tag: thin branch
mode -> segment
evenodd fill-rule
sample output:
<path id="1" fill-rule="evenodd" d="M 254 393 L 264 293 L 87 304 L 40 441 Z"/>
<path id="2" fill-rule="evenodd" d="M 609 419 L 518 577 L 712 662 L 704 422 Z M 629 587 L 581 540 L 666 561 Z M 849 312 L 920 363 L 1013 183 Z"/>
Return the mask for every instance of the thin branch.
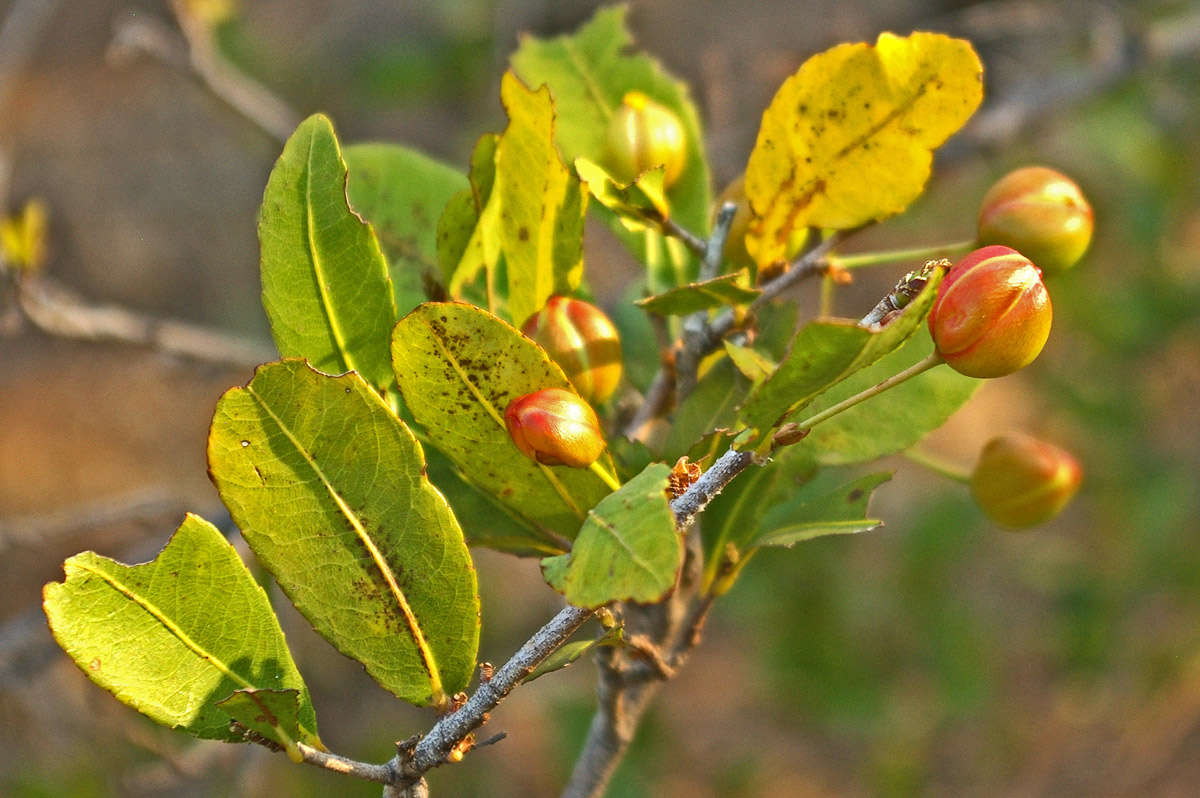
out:
<path id="1" fill-rule="evenodd" d="M 488 713 L 498 705 L 520 682 L 561 645 L 587 620 L 593 615 L 593 610 L 567 605 L 523 645 L 505 664 L 495 671 L 491 679 L 481 683 L 475 692 L 462 707 L 440 719 L 428 733 L 424 735 L 409 754 L 399 753 L 389 765 L 399 770 L 404 778 L 401 784 L 414 784 L 429 770 L 443 763 L 447 757 L 470 733 L 484 722 Z"/>
<path id="2" fill-rule="evenodd" d="M 707 309 L 689 314 L 684 320 L 682 327 L 682 343 L 675 358 L 676 396 L 681 400 L 691 393 L 696 383 L 699 363 L 704 354 L 702 350 L 710 337 Z M 726 202 L 720 210 L 704 251 L 698 278 L 702 281 L 716 277 L 721 263 L 725 244 L 738 206 L 734 203 Z"/>
<path id="3" fill-rule="evenodd" d="M 277 358 L 275 351 L 264 345 L 199 325 L 137 313 L 115 305 L 88 304 L 43 274 L 34 278 L 16 280 L 16 299 L 24 318 L 45 333 L 58 337 L 91 341 L 111 341 L 150 348 L 166 354 L 241 368 L 252 367 Z"/>
<path id="4" fill-rule="evenodd" d="M 195 78 L 215 96 L 277 141 L 284 141 L 300 123 L 300 116 L 271 91 L 230 65 L 220 53 L 213 40 L 211 25 L 189 12 L 183 0 L 172 0 L 171 5 L 183 37 L 163 25 L 143 16 L 120 20 L 115 32 L 109 55 L 115 58 L 127 58 L 135 52 L 150 55 L 162 63 Z"/>
<path id="5" fill-rule="evenodd" d="M 48 512 L 7 520 L 0 520 L 0 554 L 11 547 L 42 547 L 58 538 L 72 534 L 78 535 L 117 524 L 159 522 L 166 516 L 182 514 L 191 504 L 175 491 L 163 487 L 142 489 L 112 497 L 108 497 Z M 218 505 L 204 515 L 211 518 L 214 512 L 222 512 L 223 508 Z"/>
<path id="6" fill-rule="evenodd" d="M 754 461 L 753 452 L 744 452 L 731 448 L 724 453 L 685 493 L 670 503 L 670 507 L 675 516 L 677 527 L 681 530 L 687 529 L 695 518 L 706 506 L 733 479 Z"/>
<path id="7" fill-rule="evenodd" d="M 382 765 L 361 762 L 336 754 L 317 749 L 299 742 L 297 746 L 302 755 L 304 762 L 335 772 L 386 785 L 394 783 L 398 775 L 391 761 Z"/>
<path id="8" fill-rule="evenodd" d="M 707 244 L 706 240 L 680 225 L 675 219 L 669 217 L 661 223 L 662 231 L 666 234 L 677 238 L 681 241 L 697 256 L 704 257 L 707 249 Z"/>

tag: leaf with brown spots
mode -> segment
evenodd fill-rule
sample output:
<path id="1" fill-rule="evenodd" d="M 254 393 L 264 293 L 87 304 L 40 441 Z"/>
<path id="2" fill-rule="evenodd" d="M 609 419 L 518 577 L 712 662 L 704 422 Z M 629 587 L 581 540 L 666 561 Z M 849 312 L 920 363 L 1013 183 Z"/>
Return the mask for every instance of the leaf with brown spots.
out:
<path id="1" fill-rule="evenodd" d="M 498 498 L 514 512 L 545 532 L 541 539 L 529 541 L 534 549 L 549 544 L 561 551 L 576 534 L 588 510 L 609 492 L 603 481 L 589 470 L 538 464 L 521 453 L 511 441 L 504 420 L 504 411 L 513 399 L 544 388 L 573 389 L 562 372 L 538 345 L 502 320 L 475 306 L 457 303 L 424 303 L 397 324 L 392 337 L 393 367 L 407 407 L 435 445 L 481 489 Z M 611 459 L 605 454 L 601 460 L 611 473 Z"/>
<path id="2" fill-rule="evenodd" d="M 88 551 L 70 558 L 64 565 L 66 581 L 45 585 L 44 606 L 54 637 L 89 678 L 127 704 L 161 724 L 189 732 L 197 737 L 237 742 L 244 738 L 230 729 L 231 717 L 219 704 L 236 691 L 274 690 L 291 697 L 276 705 L 274 732 L 255 728 L 276 743 L 293 749 L 297 741 L 321 747 L 309 693 L 292 659 L 266 594 L 218 530 L 200 517 L 189 515 L 154 561 L 128 566 Z"/>
<path id="3" fill-rule="evenodd" d="M 376 681 L 401 698 L 417 704 L 437 703 L 466 686 L 473 670 L 479 634 L 479 605 L 475 573 L 461 530 L 445 499 L 426 478 L 424 452 L 408 428 L 392 414 L 378 394 L 354 373 L 332 378 L 318 373 L 301 360 L 289 360 L 260 367 L 247 387 L 230 389 L 218 403 L 210 433 L 208 451 L 210 473 L 222 499 L 256 555 L 315 629 L 343 653 L 361 662 Z"/>
<path id="4" fill-rule="evenodd" d="M 582 281 L 582 243 L 587 194 L 576 175 L 564 165 L 554 144 L 555 114 L 549 91 L 545 86 L 533 92 L 509 71 L 501 81 L 501 98 L 510 121 L 497 144 L 494 194 L 499 200 L 499 234 L 507 268 L 508 316 L 518 325 L 539 310 L 552 294 L 573 292 Z"/>
<path id="5" fill-rule="evenodd" d="M 791 232 L 807 225 L 827 228 L 848 229 L 902 212 L 923 190 L 929 175 L 933 151 L 966 122 L 982 100 L 982 66 L 970 43 L 940 34 L 920 32 L 905 37 L 883 32 L 874 46 L 863 43 L 840 45 L 811 58 L 781 86 L 765 114 L 746 171 L 746 193 L 756 217 L 747 236 L 747 247 L 761 269 L 784 258 Z"/>

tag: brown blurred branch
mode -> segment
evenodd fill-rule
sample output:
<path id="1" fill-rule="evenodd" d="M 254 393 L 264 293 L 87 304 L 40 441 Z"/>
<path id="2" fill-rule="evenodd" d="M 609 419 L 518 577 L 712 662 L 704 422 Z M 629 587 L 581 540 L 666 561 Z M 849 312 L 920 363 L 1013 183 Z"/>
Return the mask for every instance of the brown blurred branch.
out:
<path id="1" fill-rule="evenodd" d="M 58 337 L 90 341 L 111 341 L 149 348 L 166 354 L 241 368 L 249 368 L 276 358 L 274 350 L 269 346 L 195 324 L 137 313 L 119 306 L 87 303 L 46 275 L 14 275 L 13 289 L 16 305 L 24 319 L 46 334 Z"/>
<path id="2" fill-rule="evenodd" d="M 298 114 L 267 88 L 233 67 L 221 54 L 215 44 L 211 25 L 190 12 L 183 0 L 172 0 L 171 4 L 180 33 L 145 16 L 122 18 L 117 24 L 109 50 L 109 57 L 117 61 L 129 59 L 138 54 L 149 55 L 164 64 L 196 79 L 218 98 L 280 143 L 286 139 L 301 121 Z"/>

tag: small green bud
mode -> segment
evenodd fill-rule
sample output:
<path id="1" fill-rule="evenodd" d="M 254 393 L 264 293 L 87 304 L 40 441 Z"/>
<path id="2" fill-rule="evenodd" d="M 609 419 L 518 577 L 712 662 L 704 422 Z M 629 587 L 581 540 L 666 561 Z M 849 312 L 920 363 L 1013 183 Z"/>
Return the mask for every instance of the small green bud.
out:
<path id="1" fill-rule="evenodd" d="M 990 518 L 1002 525 L 1014 529 L 1030 527 L 1047 521 L 1058 515 L 1079 489 L 1083 474 L 1078 462 L 1068 451 L 1024 434 L 1009 434 L 992 439 L 984 447 L 970 481 L 971 491 L 977 503 Z"/>
<path id="2" fill-rule="evenodd" d="M 1065 175 L 1046 167 L 1032 166 L 1015 170 L 999 180 L 985 195 L 981 203 L 978 222 L 978 239 L 980 244 L 1000 244 L 1014 248 L 1027 256 L 1049 275 L 1068 269 L 1080 259 L 1088 248 L 1093 232 L 1093 211 L 1078 185 Z"/>
<path id="3" fill-rule="evenodd" d="M 609 161 L 614 177 L 623 182 L 631 182 L 642 173 L 658 166 L 663 166 L 665 170 L 663 185 L 665 189 L 674 184 L 681 175 L 687 159 L 687 138 L 682 122 L 672 110 L 654 101 L 640 91 L 629 91 L 624 97 L 622 104 L 613 115 L 607 131 Z"/>

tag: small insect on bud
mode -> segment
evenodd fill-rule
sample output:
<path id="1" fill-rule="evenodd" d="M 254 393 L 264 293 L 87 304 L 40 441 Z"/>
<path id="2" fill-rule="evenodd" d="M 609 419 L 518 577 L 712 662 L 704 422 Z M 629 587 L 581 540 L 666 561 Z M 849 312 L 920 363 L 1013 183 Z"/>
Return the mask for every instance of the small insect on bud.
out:
<path id="1" fill-rule="evenodd" d="M 927 320 L 938 354 L 953 368 L 966 376 L 988 378 L 1007 375 L 1031 363 L 1041 351 L 1049 335 L 1052 318 L 1051 302 L 1039 269 L 1021 253 L 1004 246 L 989 246 L 971 252 L 952 267 L 940 286 Z"/>
<path id="2" fill-rule="evenodd" d="M 519 397 L 510 402 L 505 412 L 505 420 L 508 431 L 514 443 L 523 454 L 545 465 L 565 465 L 578 468 L 586 468 L 599 458 L 606 445 L 597 416 L 589 404 L 571 391 L 559 388 L 549 388 Z"/>
<path id="3" fill-rule="evenodd" d="M 1030 527 L 1049 520 L 1058 515 L 1078 490 L 1083 474 L 1078 462 L 1068 451 L 1023 434 L 1009 434 L 992 439 L 984 447 L 970 481 L 971 491 L 977 503 L 990 518 L 1002 525 L 1013 529 Z"/>
<path id="4" fill-rule="evenodd" d="M 630 182 L 644 172 L 658 166 L 663 166 L 665 170 L 663 185 L 668 188 L 678 180 L 687 161 L 687 143 L 685 130 L 678 116 L 670 109 L 654 101 L 640 91 L 631 91 L 625 94 L 622 104 L 613 115 L 607 131 L 609 159 L 614 177 L 623 182 Z"/>
<path id="5" fill-rule="evenodd" d="M 603 402 L 613 394 L 619 384 L 622 373 L 622 354 L 618 332 L 609 318 L 596 306 L 584 301 L 562 296 L 552 296 L 542 309 L 527 319 L 522 328 L 523 333 L 538 343 L 562 369 L 578 393 L 590 402 Z"/>
<path id="6" fill-rule="evenodd" d="M 1027 256 L 1048 274 L 1066 270 L 1079 261 L 1089 246 L 1094 224 L 1092 208 L 1077 184 L 1061 173 L 1046 167 L 1032 166 L 1015 170 L 999 180 L 985 195 L 981 203 L 978 222 L 978 239 L 980 244 L 1000 244 L 1014 248 Z"/>

